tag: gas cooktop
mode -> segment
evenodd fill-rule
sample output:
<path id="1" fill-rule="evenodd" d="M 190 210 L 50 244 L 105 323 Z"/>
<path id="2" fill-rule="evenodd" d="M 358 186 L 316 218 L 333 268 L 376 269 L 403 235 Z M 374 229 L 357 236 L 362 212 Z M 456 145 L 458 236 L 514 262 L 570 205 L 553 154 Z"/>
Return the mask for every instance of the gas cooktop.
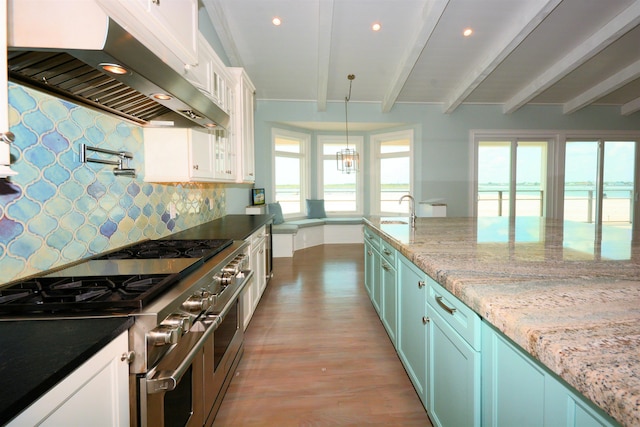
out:
<path id="1" fill-rule="evenodd" d="M 233 241 L 229 239 L 208 239 L 204 240 L 154 240 L 146 241 L 99 256 L 92 258 L 93 260 L 116 259 L 155 259 L 178 258 L 200 258 L 205 261 L 214 256 L 225 248 L 231 245 Z"/>
<path id="2" fill-rule="evenodd" d="M 29 280 L 21 281 L 0 289 L 0 313 L 80 313 L 94 315 L 106 312 L 131 312 L 141 308 L 199 266 L 231 245 L 234 241 L 226 239 L 209 239 L 207 240 L 148 240 L 89 259 L 73 266 Z"/>
<path id="3" fill-rule="evenodd" d="M 125 275 L 106 277 L 41 277 L 17 283 L 7 288 L 0 289 L 0 313 L 50 313 L 62 311 L 85 312 L 90 312 L 94 314 L 98 311 L 128 311 L 141 308 L 164 290 L 173 285 L 179 278 L 179 274 L 159 275 Z"/>

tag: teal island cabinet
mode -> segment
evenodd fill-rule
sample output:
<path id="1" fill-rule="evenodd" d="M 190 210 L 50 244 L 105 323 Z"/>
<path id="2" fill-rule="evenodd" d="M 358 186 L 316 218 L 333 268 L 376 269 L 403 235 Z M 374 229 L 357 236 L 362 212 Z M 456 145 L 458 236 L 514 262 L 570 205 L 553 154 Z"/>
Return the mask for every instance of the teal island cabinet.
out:
<path id="1" fill-rule="evenodd" d="M 455 257 L 462 253 L 480 254 L 477 247 L 470 245 L 448 247 L 440 241 L 428 246 L 433 252 L 416 252 L 413 241 L 419 242 L 420 250 L 431 241 L 413 232 L 395 233 L 396 229 L 365 222 L 365 287 L 408 375 L 434 426 L 441 427 L 476 426 L 499 427 L 521 426 L 542 427 L 614 427 L 628 424 L 621 424 L 526 351 L 483 316 L 477 306 L 462 301 L 469 296 L 459 292 L 479 292 L 488 287 L 492 290 L 501 285 L 478 281 L 477 288 L 460 286 L 460 281 L 450 288 L 444 285 L 453 278 L 451 265 L 463 272 L 474 271 Z M 465 220 L 459 220 L 455 225 L 444 229 L 450 239 L 458 233 L 465 233 Z M 436 227 L 425 227 L 418 231 L 435 241 L 440 237 Z M 519 299 L 521 289 L 515 285 L 510 288 Z M 501 306 L 512 307 L 511 300 L 501 300 Z M 438 226 L 448 225 L 440 220 Z"/>
<path id="2" fill-rule="evenodd" d="M 595 427 L 615 426 L 619 424 L 601 410 L 572 389 L 545 367 L 522 350 L 487 322 L 482 321 L 482 425 L 489 427 L 510 426 L 533 427 L 542 426 L 565 427 Z"/>
<path id="3" fill-rule="evenodd" d="M 476 427 L 480 426 L 481 342 L 481 318 L 432 279 L 428 278 L 427 304 L 428 324 L 428 375 L 429 399 L 427 403 L 427 410 L 434 425 L 439 427 L 452 426 L 461 426 Z"/>
<path id="4" fill-rule="evenodd" d="M 428 329 L 426 325 L 428 320 L 426 310 L 426 274 L 403 256 L 399 254 L 398 273 L 398 292 L 397 305 L 398 321 L 397 352 L 414 387 L 425 407 L 428 401 L 427 386 L 427 335 Z"/>
<path id="5" fill-rule="evenodd" d="M 374 233 L 369 229 L 365 229 L 364 233 L 365 265 L 365 286 L 371 300 L 377 312 L 380 313 L 380 290 L 381 286 L 380 267 L 380 261 L 379 244 L 380 240 L 379 236 Z"/>
<path id="6" fill-rule="evenodd" d="M 397 278 L 396 257 L 397 251 L 382 239 L 380 242 L 380 272 L 381 278 L 380 282 L 381 288 L 381 320 L 392 342 L 395 346 L 397 342 Z"/>

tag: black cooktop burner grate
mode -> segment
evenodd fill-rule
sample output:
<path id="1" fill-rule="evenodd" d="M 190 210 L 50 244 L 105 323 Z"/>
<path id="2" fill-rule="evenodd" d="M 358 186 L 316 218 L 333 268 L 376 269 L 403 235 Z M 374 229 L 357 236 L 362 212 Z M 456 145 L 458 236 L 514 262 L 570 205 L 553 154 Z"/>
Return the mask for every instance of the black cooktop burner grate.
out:
<path id="1" fill-rule="evenodd" d="M 129 312 L 142 307 L 179 279 L 179 274 L 160 274 L 158 275 L 123 275 L 107 277 L 42 277 L 20 282 L 4 289 L 0 289 L 0 312 L 27 313 L 80 312 L 98 314 L 102 312 L 125 311 Z"/>
<path id="2" fill-rule="evenodd" d="M 115 259 L 157 259 L 180 258 L 201 258 L 206 261 L 233 243 L 231 239 L 205 239 L 203 240 L 152 240 L 139 243 L 104 255 L 94 258 L 94 260 Z"/>

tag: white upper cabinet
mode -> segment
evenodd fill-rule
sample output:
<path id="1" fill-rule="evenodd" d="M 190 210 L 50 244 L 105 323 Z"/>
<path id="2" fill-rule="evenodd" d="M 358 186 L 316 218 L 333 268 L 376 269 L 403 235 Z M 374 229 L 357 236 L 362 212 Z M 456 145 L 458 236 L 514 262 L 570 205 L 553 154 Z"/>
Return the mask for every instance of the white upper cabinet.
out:
<path id="1" fill-rule="evenodd" d="M 182 73 L 184 77 L 188 80 L 204 94 L 212 100 L 225 111 L 230 114 L 233 106 L 228 91 L 232 86 L 232 81 L 226 67 L 219 58 L 202 34 L 198 32 L 198 60 L 196 65 L 185 65 L 183 70 L 178 69 L 177 71 Z"/>
<path id="2" fill-rule="evenodd" d="M 254 136 L 254 109 L 255 87 L 244 70 L 243 68 L 228 68 L 235 78 L 235 102 L 232 117 L 232 130 L 238 152 L 238 181 L 243 182 L 255 182 Z"/>
<path id="3" fill-rule="evenodd" d="M 96 0 L 112 19 L 117 22 L 174 69 L 183 69 L 185 65 L 195 66 L 198 62 L 198 0 Z"/>
<path id="4" fill-rule="evenodd" d="M 188 128 L 144 128 L 145 173 L 144 180 L 149 182 L 182 182 L 215 181 L 214 170 L 214 139 L 211 133 Z"/>
<path id="5" fill-rule="evenodd" d="M 7 94 L 7 53 L 5 48 L 0 53 L 0 65 L 2 68 L 0 71 L 0 101 L 0 116 L 0 133 L 5 133 L 9 131 L 8 111 Z M 0 179 L 15 174 L 10 167 L 10 145 L 0 141 Z M 0 21 L 6 27 L 6 21 L 7 5 L 6 0 L 0 0 Z M 4 31 L 0 33 L 0 42 L 3 46 L 7 46 L 6 33 Z"/>

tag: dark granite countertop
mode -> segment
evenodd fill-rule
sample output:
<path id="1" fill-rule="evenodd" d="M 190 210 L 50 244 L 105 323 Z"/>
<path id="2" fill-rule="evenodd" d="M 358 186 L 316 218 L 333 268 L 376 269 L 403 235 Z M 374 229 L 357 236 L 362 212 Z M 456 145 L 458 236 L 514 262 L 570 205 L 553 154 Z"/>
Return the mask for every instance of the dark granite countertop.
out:
<path id="1" fill-rule="evenodd" d="M 211 221 L 165 237 L 165 239 L 223 239 L 244 240 L 250 236 L 256 229 L 272 221 L 273 215 L 268 214 L 262 215 L 243 215 L 227 215 L 218 219 Z"/>
<path id="2" fill-rule="evenodd" d="M 2 383 L 0 390 L 0 425 L 3 425 L 26 408 L 133 324 L 133 317 L 120 317 L 14 320 L 0 321 L 0 376 Z"/>
<path id="3" fill-rule="evenodd" d="M 0 377 L 2 381 L 0 388 L 0 425 L 3 425 L 21 412 L 133 324 L 134 319 L 125 315 L 112 317 L 49 319 L 20 319 L 0 320 Z M 274 215 L 229 215 L 165 237 L 165 239 L 223 239 L 244 240 L 260 227 L 271 222 Z"/>

